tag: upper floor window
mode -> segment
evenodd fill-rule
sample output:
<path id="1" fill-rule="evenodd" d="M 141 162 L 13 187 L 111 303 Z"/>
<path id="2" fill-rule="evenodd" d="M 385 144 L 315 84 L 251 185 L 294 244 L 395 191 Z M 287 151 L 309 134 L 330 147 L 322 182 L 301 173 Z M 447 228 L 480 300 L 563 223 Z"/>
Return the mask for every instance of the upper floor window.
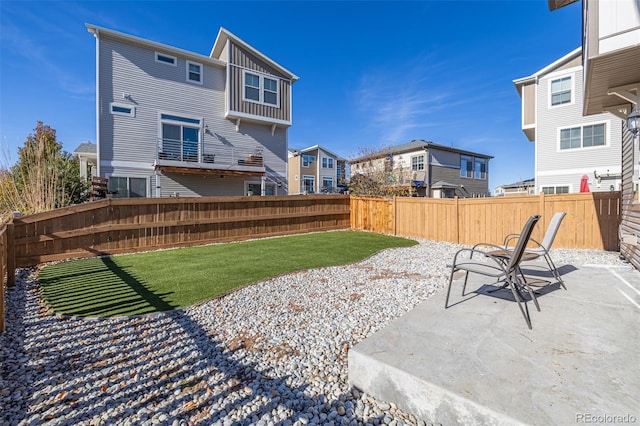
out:
<path id="1" fill-rule="evenodd" d="M 473 176 L 473 158 L 469 156 L 463 155 L 461 155 L 460 172 L 460 176 L 464 178 L 472 178 Z"/>
<path id="2" fill-rule="evenodd" d="M 560 149 L 564 150 L 588 147 L 601 146 L 606 145 L 606 126 L 604 122 L 600 124 L 588 125 L 570 128 L 560 129 Z"/>
<path id="3" fill-rule="evenodd" d="M 419 171 L 424 170 L 424 155 L 417 155 L 419 156 L 415 156 L 411 157 L 411 170 L 414 171 Z"/>
<path id="4" fill-rule="evenodd" d="M 487 176 L 487 160 L 483 158 L 475 158 L 475 179 L 484 180 L 486 180 Z"/>
<path id="5" fill-rule="evenodd" d="M 177 65 L 177 59 L 176 57 L 157 52 L 155 52 L 155 61 L 161 63 L 170 65 L 175 66 Z"/>
<path id="6" fill-rule="evenodd" d="M 310 165 L 311 163 L 316 161 L 315 156 L 307 155 L 303 155 L 302 158 L 303 167 L 310 167 Z"/>
<path id="7" fill-rule="evenodd" d="M 327 168 L 332 169 L 334 166 L 334 159 L 332 158 L 323 157 L 322 160 L 322 168 Z"/>
<path id="8" fill-rule="evenodd" d="M 135 117 L 135 107 L 133 105 L 117 103 L 114 102 L 110 104 L 111 114 L 118 115 L 122 115 L 126 116 Z"/>
<path id="9" fill-rule="evenodd" d="M 280 103 L 279 88 L 279 81 L 274 78 L 270 78 L 261 74 L 244 71 L 243 75 L 244 83 L 243 100 L 248 101 L 265 104 L 271 106 L 279 107 Z"/>
<path id="10" fill-rule="evenodd" d="M 202 84 L 202 65 L 191 61 L 186 61 L 186 75 L 187 81 Z"/>
<path id="11" fill-rule="evenodd" d="M 556 106 L 571 103 L 572 101 L 572 77 L 570 76 L 557 79 L 551 81 L 550 95 L 551 101 L 551 106 Z"/>

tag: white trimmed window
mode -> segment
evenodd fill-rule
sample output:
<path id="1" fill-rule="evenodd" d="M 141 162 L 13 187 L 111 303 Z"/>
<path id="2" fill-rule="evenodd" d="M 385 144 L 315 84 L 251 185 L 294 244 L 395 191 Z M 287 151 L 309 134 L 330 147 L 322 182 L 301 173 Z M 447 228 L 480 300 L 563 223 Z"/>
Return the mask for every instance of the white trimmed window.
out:
<path id="1" fill-rule="evenodd" d="M 322 177 L 322 188 L 327 190 L 331 190 L 333 187 L 333 178 L 329 177 Z"/>
<path id="2" fill-rule="evenodd" d="M 415 156 L 411 157 L 411 170 L 414 171 L 419 171 L 424 170 L 424 155 L 418 155 L 420 156 Z"/>
<path id="3" fill-rule="evenodd" d="M 606 124 L 603 123 L 559 129 L 559 144 L 560 150 L 566 150 L 602 146 L 606 146 Z"/>
<path id="4" fill-rule="evenodd" d="M 309 193 L 314 193 L 315 191 L 315 178 L 314 176 L 304 175 L 303 178 L 303 191 Z"/>
<path id="5" fill-rule="evenodd" d="M 323 157 L 322 160 L 322 168 L 327 169 L 333 169 L 334 167 L 334 159 L 332 158 Z"/>
<path id="6" fill-rule="evenodd" d="M 155 61 L 159 63 L 175 66 L 177 66 L 177 58 L 173 56 L 158 52 L 155 52 Z"/>
<path id="7" fill-rule="evenodd" d="M 280 90 L 279 79 L 270 77 L 258 73 L 245 70 L 243 73 L 243 85 L 244 89 L 243 94 L 243 100 L 280 108 Z"/>
<path id="8" fill-rule="evenodd" d="M 302 158 L 302 166 L 306 168 L 310 167 L 311 163 L 316 161 L 316 160 L 315 156 L 309 155 L 303 155 Z"/>
<path id="9" fill-rule="evenodd" d="M 112 102 L 110 105 L 110 110 L 111 114 L 116 115 L 120 115 L 124 116 L 135 117 L 135 106 L 127 104 Z"/>
<path id="10" fill-rule="evenodd" d="M 573 81 L 572 76 L 567 76 L 557 79 L 551 80 L 550 85 L 550 106 L 556 106 L 563 105 L 572 103 Z"/>
<path id="11" fill-rule="evenodd" d="M 541 192 L 547 195 L 561 194 L 565 194 L 569 193 L 570 189 L 568 185 L 564 185 L 560 186 L 544 186 L 541 188 Z"/>
<path id="12" fill-rule="evenodd" d="M 186 78 L 188 82 L 194 82 L 192 83 L 202 84 L 202 64 L 190 61 L 186 61 Z"/>

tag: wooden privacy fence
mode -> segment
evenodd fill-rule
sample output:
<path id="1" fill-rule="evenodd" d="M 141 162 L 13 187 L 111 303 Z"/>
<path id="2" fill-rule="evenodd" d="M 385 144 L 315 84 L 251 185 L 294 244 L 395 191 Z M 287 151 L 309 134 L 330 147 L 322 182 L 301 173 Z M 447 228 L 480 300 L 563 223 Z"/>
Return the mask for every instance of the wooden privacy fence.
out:
<path id="1" fill-rule="evenodd" d="M 621 217 L 620 192 L 602 192 L 555 195 L 546 195 L 519 197 L 496 197 L 465 199 L 443 199 L 404 197 L 397 197 L 392 200 L 366 197 L 351 197 L 351 228 L 360 229 L 402 236 L 472 245 L 479 242 L 502 243 L 505 235 L 520 232 L 529 215 L 542 214 L 541 219 L 536 226 L 532 237 L 540 242 L 554 213 L 562 211 L 567 213 L 554 242 L 554 247 L 599 249 L 617 251 L 619 247 L 618 228 Z"/>
<path id="2" fill-rule="evenodd" d="M 197 245 L 317 231 L 323 231 L 349 228 L 349 198 L 343 195 L 317 195 L 313 196 L 223 197 L 108 199 L 13 219 L 14 229 L 15 263 L 16 267 L 69 258 L 86 257 L 108 254 L 129 253 L 164 248 Z"/>

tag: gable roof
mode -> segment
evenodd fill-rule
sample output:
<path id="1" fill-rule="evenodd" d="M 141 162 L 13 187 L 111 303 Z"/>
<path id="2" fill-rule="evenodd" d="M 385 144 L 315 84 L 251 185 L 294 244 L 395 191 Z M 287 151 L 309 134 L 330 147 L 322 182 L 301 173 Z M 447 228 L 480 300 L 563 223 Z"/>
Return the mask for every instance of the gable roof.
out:
<path id="1" fill-rule="evenodd" d="M 579 1 L 577 0 L 547 0 L 548 2 L 548 6 L 550 11 L 553 11 L 573 3 Z"/>
<path id="2" fill-rule="evenodd" d="M 90 142 L 84 142 L 86 143 L 82 143 L 72 152 L 75 154 L 87 153 L 90 154 L 96 154 L 97 152 L 97 145 Z"/>
<path id="3" fill-rule="evenodd" d="M 499 185 L 498 187 L 507 188 L 517 188 L 521 187 L 532 186 L 536 183 L 534 178 L 529 178 L 531 179 L 527 179 L 513 183 L 503 185 Z"/>
<path id="4" fill-rule="evenodd" d="M 281 72 L 283 74 L 287 76 L 293 82 L 297 81 L 300 78 L 294 74 L 247 43 L 223 27 L 221 27 L 219 31 L 211 51 L 210 57 L 219 60 L 223 50 L 228 40 L 230 40 L 246 49 Z"/>
<path id="5" fill-rule="evenodd" d="M 339 161 L 347 161 L 346 159 L 317 144 L 303 149 L 296 149 L 290 148 L 289 151 L 290 152 L 294 154 L 301 154 L 312 151 L 318 150 L 318 149 L 323 151 L 329 154 L 334 157 Z"/>
<path id="6" fill-rule="evenodd" d="M 451 152 L 488 159 L 494 158 L 493 156 L 455 148 L 453 147 L 437 144 L 429 141 L 419 140 L 413 140 L 413 141 L 403 144 L 387 148 L 372 154 L 360 157 L 349 161 L 350 164 L 357 163 L 365 160 L 381 158 L 391 154 L 401 154 L 407 152 L 432 149 Z"/>
<path id="7" fill-rule="evenodd" d="M 557 69 L 582 55 L 582 47 L 578 47 L 572 51 L 550 64 L 546 66 L 534 73 L 529 76 L 513 80 L 513 82 L 517 89 L 519 94 L 522 95 L 522 87 L 524 84 L 531 83 L 535 82 L 539 78 Z"/>
<path id="8" fill-rule="evenodd" d="M 104 37 L 143 47 L 152 50 L 158 50 L 173 53 L 184 58 L 192 59 L 201 62 L 220 67 L 226 67 L 226 62 L 218 59 L 179 48 L 149 40 L 109 29 L 91 24 L 86 23 L 85 26 L 89 32 L 94 34 L 97 38 Z"/>

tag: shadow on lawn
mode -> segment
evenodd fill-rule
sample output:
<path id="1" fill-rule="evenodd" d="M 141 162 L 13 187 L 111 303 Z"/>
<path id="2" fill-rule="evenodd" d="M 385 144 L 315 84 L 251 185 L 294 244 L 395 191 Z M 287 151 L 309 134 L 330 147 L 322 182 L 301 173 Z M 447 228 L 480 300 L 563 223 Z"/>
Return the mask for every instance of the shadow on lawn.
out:
<path id="1" fill-rule="evenodd" d="M 50 278 L 43 276 L 40 280 L 40 284 L 43 290 L 43 295 L 56 313 L 81 316 L 100 316 L 115 315 L 124 316 L 136 313 L 149 313 L 176 309 L 179 306 L 169 303 L 164 299 L 173 292 L 157 293 L 150 290 L 144 283 L 115 263 L 111 257 L 101 257 L 94 261 L 100 261 L 103 267 L 87 262 L 70 262 L 58 266 L 56 278 Z"/>
<path id="2" fill-rule="evenodd" d="M 333 420 L 340 424 L 342 417 L 331 418 L 340 406 L 355 410 L 355 400 L 350 392 L 331 398 L 324 394 L 311 394 L 306 385 L 293 386 L 290 375 L 276 375 L 270 367 L 247 360 L 245 342 L 241 339 L 232 346 L 211 329 L 205 328 L 181 310 L 155 315 L 130 318 L 66 319 L 48 315 L 39 300 L 37 283 L 21 279 L 9 294 L 7 331 L 0 339 L 3 366 L 0 384 L 9 403 L 2 399 L 2 424 L 29 424 L 53 420 L 71 424 L 140 422 L 149 419 L 165 424 L 184 419 L 190 424 L 211 424 L 233 413 L 235 424 L 251 424 L 271 418 L 274 423 L 281 425 L 300 420 L 305 423 L 315 416 L 324 424 Z M 123 269 L 117 272 L 119 278 L 137 292 L 139 298 L 153 306 L 171 308 L 159 295 L 155 295 Z M 382 423 L 381 416 L 356 420 Z M 106 259 L 104 265 L 109 269 L 117 267 Z M 346 363 L 345 354 L 337 354 L 337 358 Z M 284 355 L 280 362 L 288 362 Z"/>

